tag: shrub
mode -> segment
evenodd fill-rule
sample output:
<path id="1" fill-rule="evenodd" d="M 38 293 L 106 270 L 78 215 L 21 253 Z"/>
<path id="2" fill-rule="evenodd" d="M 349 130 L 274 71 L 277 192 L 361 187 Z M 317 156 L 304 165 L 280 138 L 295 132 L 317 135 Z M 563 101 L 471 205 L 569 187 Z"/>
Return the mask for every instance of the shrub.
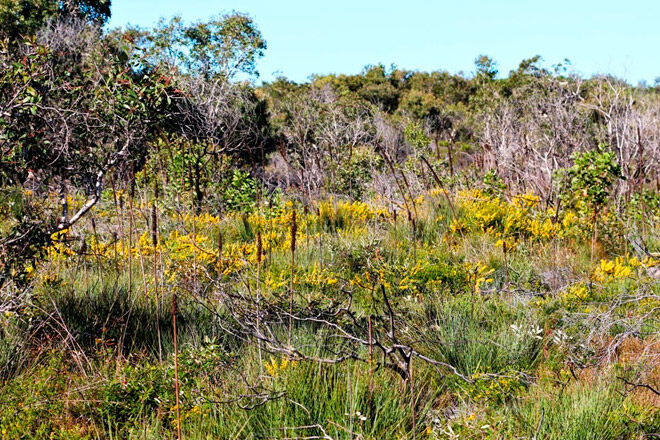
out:
<path id="1" fill-rule="evenodd" d="M 257 200 L 257 186 L 256 182 L 247 171 L 234 170 L 231 178 L 223 195 L 223 202 L 227 210 L 232 211 L 239 211 L 248 212 L 253 209 Z"/>

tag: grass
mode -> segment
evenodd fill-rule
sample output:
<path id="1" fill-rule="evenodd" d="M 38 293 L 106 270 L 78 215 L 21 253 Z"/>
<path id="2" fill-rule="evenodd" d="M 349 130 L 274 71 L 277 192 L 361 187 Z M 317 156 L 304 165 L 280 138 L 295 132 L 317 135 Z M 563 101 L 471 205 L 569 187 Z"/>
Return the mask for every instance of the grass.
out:
<path id="1" fill-rule="evenodd" d="M 624 438 L 631 433 L 632 429 L 621 410 L 625 400 L 615 387 L 606 383 L 597 382 L 592 384 L 577 383 L 573 384 L 566 389 L 550 394 L 544 393 L 537 390 L 526 399 L 514 407 L 512 421 L 515 421 L 512 432 L 523 432 L 530 436 L 541 439 L 556 440 L 564 439 L 569 440 L 611 440 Z"/>
<path id="2" fill-rule="evenodd" d="M 657 389 L 657 345 L 650 343 L 658 332 L 657 284 L 638 269 L 622 278 L 597 280 L 590 259 L 590 237 L 568 229 L 559 237 L 535 236 L 529 224 L 543 213 L 491 201 L 463 204 L 455 197 L 456 217 L 444 198 L 433 195 L 420 202 L 415 229 L 399 214 L 397 221 L 379 206 L 329 200 L 316 211 L 299 209 L 294 292 L 296 319 L 292 340 L 294 352 L 287 347 L 290 258 L 290 203 L 267 210 L 266 215 L 244 214 L 187 216 L 175 209 L 162 209 L 160 223 L 160 247 L 154 250 L 148 235 L 149 204 L 135 212 L 132 238 L 113 236 L 112 227 L 122 221 L 127 235 L 128 212 L 116 212 L 113 205 L 100 205 L 95 230 L 84 224 L 70 235 L 72 251 L 52 252 L 32 273 L 29 301 L 0 317 L 0 369 L 4 383 L 0 393 L 0 430 L 3 438 L 122 439 L 159 439 L 171 437 L 175 431 L 170 297 L 175 292 L 179 298 L 178 320 L 182 426 L 184 439 L 262 439 L 267 438 L 396 439 L 517 438 L 558 439 L 637 439 L 658 431 L 658 403 L 641 388 L 629 388 L 613 372 L 614 366 L 635 372 L 630 377 Z M 640 339 L 647 357 L 602 356 L 614 337 Z M 261 328 L 273 331 L 258 344 L 252 332 L 257 288 L 260 296 Z M 256 280 L 256 231 L 263 235 L 265 257 Z M 499 220 L 484 227 L 482 210 L 494 210 Z M 622 245 L 601 249 L 602 258 L 614 258 Z M 92 249 L 86 256 L 74 252 L 84 239 Z M 406 354 L 412 347 L 415 351 L 410 379 Z M 616 303 L 625 297 L 646 294 L 639 302 Z M 506 256 L 498 242 L 504 239 L 513 243 Z M 506 225 L 515 221 L 516 234 L 508 234 Z M 223 238 L 222 255 L 217 241 L 220 231 Z M 158 295 L 155 289 L 154 262 L 158 280 Z"/>
<path id="3" fill-rule="evenodd" d="M 498 373 L 510 371 L 531 371 L 539 361 L 542 345 L 541 334 L 537 335 L 537 329 L 543 329 L 543 323 L 535 319 L 528 308 L 522 306 L 512 307 L 502 300 L 493 298 L 486 301 L 463 296 L 434 305 L 427 312 L 431 325 L 427 337 L 433 341 L 429 343 L 429 350 L 434 351 L 447 363 L 454 366 L 461 374 L 468 376 L 481 372 Z M 520 330 L 514 330 L 513 325 Z"/>

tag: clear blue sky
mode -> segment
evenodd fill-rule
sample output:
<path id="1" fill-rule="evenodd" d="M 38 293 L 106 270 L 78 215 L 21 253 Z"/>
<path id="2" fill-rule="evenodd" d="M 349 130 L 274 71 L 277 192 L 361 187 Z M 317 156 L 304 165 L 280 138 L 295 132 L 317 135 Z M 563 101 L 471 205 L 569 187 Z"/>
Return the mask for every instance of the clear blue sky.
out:
<path id="1" fill-rule="evenodd" d="M 435 0 L 328 0 L 250 0 L 232 1 L 192 0 L 112 0 L 112 16 L 110 26 L 122 26 L 128 23 L 145 27 L 155 24 L 159 17 L 181 16 L 187 21 L 195 21 L 233 10 L 248 13 L 256 22 L 269 45 L 265 55 L 258 65 L 262 80 L 268 81 L 279 75 L 301 82 L 314 73 L 359 73 L 365 65 L 381 63 L 411 70 L 439 70 L 473 72 L 476 55 L 486 54 L 495 59 L 502 75 L 516 67 L 521 60 L 539 53 L 547 67 L 570 58 L 573 71 L 589 76 L 601 73 L 611 73 L 634 84 L 644 79 L 650 84 L 660 75 L 660 0 L 597 1 L 589 0 Z"/>

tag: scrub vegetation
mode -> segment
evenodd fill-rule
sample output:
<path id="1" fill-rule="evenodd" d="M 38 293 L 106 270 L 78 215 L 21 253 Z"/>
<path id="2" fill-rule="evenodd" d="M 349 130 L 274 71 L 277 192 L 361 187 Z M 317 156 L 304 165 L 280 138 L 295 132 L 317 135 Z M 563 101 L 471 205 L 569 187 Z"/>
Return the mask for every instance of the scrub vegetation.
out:
<path id="1" fill-rule="evenodd" d="M 256 61 L 267 52 L 264 38 L 251 18 L 235 11 L 193 24 L 164 19 L 154 29 L 107 29 L 109 0 L 1 0 L 0 11 L 0 439 L 600 439 L 653 439 L 660 433 L 660 125 L 660 86 L 632 86 L 612 77 L 580 78 L 565 64 L 546 68 L 538 56 L 522 61 L 518 69 L 501 76 L 492 58 L 479 56 L 470 75 L 367 66 L 361 74 L 315 76 L 301 84 L 282 78 L 256 86 Z"/>

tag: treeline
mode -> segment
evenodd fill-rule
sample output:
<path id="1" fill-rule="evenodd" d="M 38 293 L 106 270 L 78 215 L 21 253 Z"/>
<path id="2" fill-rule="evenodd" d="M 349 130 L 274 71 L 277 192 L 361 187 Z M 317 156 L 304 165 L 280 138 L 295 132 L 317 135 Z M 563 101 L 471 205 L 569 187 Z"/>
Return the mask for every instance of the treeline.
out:
<path id="1" fill-rule="evenodd" d="M 378 196 L 399 207 L 426 188 L 485 180 L 492 186 L 517 192 L 531 189 L 549 206 L 557 203 L 568 182 L 566 175 L 576 153 L 598 149 L 610 153 L 622 169 L 614 190 L 617 200 L 629 199 L 658 184 L 660 153 L 660 87 L 631 86 L 611 76 L 585 79 L 570 73 L 566 65 L 544 68 L 539 57 L 528 58 L 504 78 L 499 78 L 495 61 L 483 55 L 476 59 L 474 75 L 405 71 L 380 65 L 367 67 L 361 74 L 316 76 L 301 85 L 283 78 L 258 86 L 242 78 L 257 77 L 256 62 L 266 51 L 266 42 L 254 22 L 245 14 L 231 13 L 190 25 L 177 18 L 161 22 L 152 29 L 129 28 L 109 30 L 104 27 L 111 13 L 109 0 L 30 1 L 10 0 L 0 6 L 0 177 L 3 216 L 0 283 L 19 279 L 26 262 L 37 257 L 54 233 L 68 229 L 94 207 L 107 187 L 134 191 L 136 176 L 153 186 L 156 197 L 162 190 L 186 201 L 193 209 L 215 212 L 250 208 L 258 197 L 274 198 L 285 193 L 309 205 L 316 198 L 331 195 L 356 199 Z M 87 202 L 71 207 L 70 195 L 85 194 Z M 56 193 L 58 205 L 47 201 Z"/>
<path id="2" fill-rule="evenodd" d="M 633 87 L 620 80 L 610 77 L 583 78 L 568 73 L 567 66 L 559 65 L 550 70 L 542 67 L 539 56 L 522 61 L 518 69 L 498 80 L 495 62 L 483 56 L 476 59 L 476 74 L 469 77 L 441 72 L 409 72 L 395 69 L 387 70 L 383 65 L 367 67 L 360 75 L 334 75 L 314 77 L 309 83 L 299 85 L 283 79 L 262 87 L 271 109 L 271 124 L 284 136 L 286 145 L 302 157 L 312 144 L 323 149 L 319 168 L 331 176 L 333 166 L 344 170 L 352 165 L 354 146 L 367 144 L 384 149 L 396 165 L 414 157 L 409 169 L 420 168 L 417 159 L 421 154 L 433 159 L 448 178 L 473 171 L 479 173 L 492 172 L 511 189 L 532 189 L 549 202 L 558 196 L 552 182 L 557 171 L 570 166 L 575 153 L 595 149 L 599 146 L 614 152 L 627 180 L 620 182 L 618 192 L 628 196 L 646 184 L 657 185 L 658 151 L 658 87 Z M 345 137 L 343 150 L 332 143 L 341 132 Z M 352 130 L 337 123 L 338 113 L 353 125 Z M 317 178 L 316 190 L 329 187 L 327 181 Z M 301 163 L 298 167 L 314 174 L 314 165 Z M 340 150 L 346 153 L 343 157 L 333 152 Z M 309 139 L 302 139 L 301 133 L 309 134 Z M 316 116 L 304 119 L 307 113 Z M 354 135 L 361 130 L 362 137 Z"/>

